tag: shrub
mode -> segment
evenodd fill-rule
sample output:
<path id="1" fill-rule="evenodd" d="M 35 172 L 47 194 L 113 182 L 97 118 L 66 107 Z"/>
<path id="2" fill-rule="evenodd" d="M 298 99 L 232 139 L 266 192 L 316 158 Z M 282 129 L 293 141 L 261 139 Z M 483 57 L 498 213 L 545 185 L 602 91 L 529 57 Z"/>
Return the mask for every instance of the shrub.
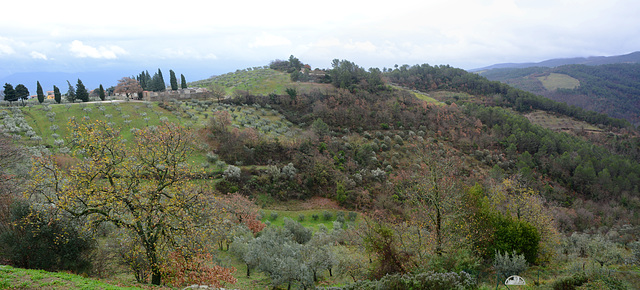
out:
<path id="1" fill-rule="evenodd" d="M 328 221 L 332 219 L 333 218 L 333 214 L 332 213 L 328 211 L 324 211 L 323 213 L 323 217 L 325 221 Z"/>
<path id="2" fill-rule="evenodd" d="M 301 223 L 297 222 L 285 217 L 284 220 L 284 227 L 293 235 L 293 239 L 299 244 L 304 244 L 308 242 L 311 238 L 313 234 L 311 230 L 305 227 Z"/>
<path id="3" fill-rule="evenodd" d="M 527 270 L 527 262 L 525 259 L 524 255 L 517 255 L 514 250 L 510 256 L 508 252 L 506 252 L 503 254 L 499 251 L 497 251 L 494 258 L 494 262 L 493 266 L 497 273 L 501 273 L 505 278 L 514 275 L 516 275 Z"/>
<path id="4" fill-rule="evenodd" d="M 566 290 L 577 289 L 575 288 L 581 286 L 589 280 L 586 274 L 582 272 L 580 272 L 568 277 L 564 277 L 557 280 L 553 282 L 552 287 L 552 289 L 557 290 Z"/>
<path id="5" fill-rule="evenodd" d="M 78 231 L 65 219 L 48 218 L 44 212 L 32 210 L 28 204 L 17 202 L 12 205 L 11 214 L 12 227 L 0 234 L 0 246 L 3 250 L 0 255 L 17 267 L 35 269 L 42 269 L 50 271 L 67 270 L 78 272 L 87 272 L 91 265 L 86 255 L 93 247 L 93 243 L 89 238 L 85 237 Z"/>
<path id="6" fill-rule="evenodd" d="M 277 220 L 278 216 L 278 213 L 274 211 L 270 213 L 270 219 L 274 221 Z"/>
<path id="7" fill-rule="evenodd" d="M 357 213 L 355 212 L 349 212 L 347 218 L 348 220 L 353 222 L 354 221 L 357 219 Z"/>
<path id="8" fill-rule="evenodd" d="M 452 272 L 443 273 L 433 272 L 428 272 L 416 274 L 409 274 L 401 275 L 399 274 L 387 275 L 376 281 L 371 281 L 365 280 L 350 284 L 338 289 L 387 289 L 392 290 L 399 289 L 431 289 L 438 290 L 461 289 L 473 289 L 476 284 L 472 276 L 462 270 L 460 273 Z"/>
<path id="9" fill-rule="evenodd" d="M 224 178 L 228 180 L 236 180 L 240 179 L 241 173 L 241 171 L 239 167 L 233 165 L 229 165 L 225 171 L 224 169 L 223 176 Z"/>
<path id="10" fill-rule="evenodd" d="M 319 215 L 314 213 L 313 215 L 312 213 L 312 218 L 315 222 L 316 221 L 319 219 Z"/>
<path id="11" fill-rule="evenodd" d="M 298 220 L 299 222 L 303 222 L 305 219 L 305 215 L 303 214 L 299 214 L 298 216 Z"/>
<path id="12" fill-rule="evenodd" d="M 512 217 L 499 216 L 496 225 L 495 237 L 492 245 L 494 251 L 510 252 L 514 251 L 519 254 L 523 254 L 526 260 L 531 263 L 535 263 L 538 253 L 540 235 L 535 227 L 527 222 L 510 218 Z"/>

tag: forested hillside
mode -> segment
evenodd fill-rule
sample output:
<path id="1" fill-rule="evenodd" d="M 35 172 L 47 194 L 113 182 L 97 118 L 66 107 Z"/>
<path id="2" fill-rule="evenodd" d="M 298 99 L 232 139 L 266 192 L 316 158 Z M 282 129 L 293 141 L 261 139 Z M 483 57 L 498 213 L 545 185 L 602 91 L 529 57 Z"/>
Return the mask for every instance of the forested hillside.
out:
<path id="1" fill-rule="evenodd" d="M 15 146 L 28 146 L 29 156 L 4 155 L 4 160 L 29 160 L 1 167 L 10 183 L 3 183 L 3 206 L 0 216 L 2 256 L 3 261 L 19 266 L 111 276 L 123 270 L 140 282 L 183 286 L 200 283 L 219 286 L 237 283 L 240 288 L 311 288 L 325 285 L 345 289 L 471 289 L 490 287 L 516 273 L 533 283 L 534 272 L 539 271 L 536 284 L 561 289 L 564 285 L 621 286 L 637 285 L 640 248 L 640 143 L 637 131 L 628 122 L 561 103 L 450 66 L 408 65 L 389 70 L 365 69 L 347 60 L 334 60 L 328 70 L 312 70 L 292 55 L 290 59 L 197 82 L 218 94 L 203 100 L 165 100 L 136 107 L 129 104 L 104 106 L 92 112 L 91 107 L 36 105 L 3 109 L 4 152 L 17 153 Z M 95 260 L 77 258 L 78 264 L 48 254 L 46 262 L 27 253 L 49 253 L 44 246 L 64 237 L 53 235 L 24 234 L 37 227 L 47 232 L 65 229 L 65 238 L 78 246 L 61 243 L 58 248 L 81 257 L 102 257 Z M 523 114 L 541 112 L 590 124 L 594 129 L 570 128 L 559 132 L 531 123 Z M 54 128 L 42 125 L 44 112 L 54 120 L 69 115 L 67 124 Z M 27 188 L 27 198 L 17 188 Z M 14 245 L 33 245 L 32 250 Z M 422 101 L 416 95 L 430 96 Z"/>
<path id="2" fill-rule="evenodd" d="M 493 80 L 504 82 L 518 88 L 547 97 L 554 100 L 608 115 L 615 118 L 626 119 L 637 127 L 640 123 L 640 87 L 637 82 L 640 77 L 640 64 L 609 64 L 597 66 L 577 65 L 567 65 L 553 68 L 539 67 L 534 67 L 522 69 L 496 69 L 482 72 L 481 75 Z M 579 81 L 579 87 L 551 89 L 545 87 L 545 83 L 549 78 L 549 74 L 559 74 L 569 76 Z"/>

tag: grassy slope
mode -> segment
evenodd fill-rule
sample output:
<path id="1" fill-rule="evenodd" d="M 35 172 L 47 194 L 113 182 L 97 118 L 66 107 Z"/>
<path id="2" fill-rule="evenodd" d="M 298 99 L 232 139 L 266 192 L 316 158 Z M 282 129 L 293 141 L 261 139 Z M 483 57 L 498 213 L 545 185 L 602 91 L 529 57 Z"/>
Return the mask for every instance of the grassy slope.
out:
<path id="1" fill-rule="evenodd" d="M 35 270 L 15 268 L 8 266 L 0 266 L 0 289 L 144 289 L 155 288 L 148 285 L 143 285 L 133 282 L 118 281 L 111 284 L 97 279 L 83 277 L 78 275 L 60 272 L 49 272 L 42 270 Z M 141 285 L 145 288 L 140 288 Z"/>
<path id="2" fill-rule="evenodd" d="M 536 77 L 543 85 L 548 91 L 554 91 L 558 89 L 574 89 L 580 85 L 580 81 L 566 74 L 551 73 L 546 76 Z"/>
<path id="3" fill-rule="evenodd" d="M 548 129 L 555 130 L 582 130 L 603 131 L 595 126 L 586 122 L 573 119 L 569 117 L 564 116 L 560 116 L 543 111 L 536 111 L 523 115 L 532 123 Z"/>

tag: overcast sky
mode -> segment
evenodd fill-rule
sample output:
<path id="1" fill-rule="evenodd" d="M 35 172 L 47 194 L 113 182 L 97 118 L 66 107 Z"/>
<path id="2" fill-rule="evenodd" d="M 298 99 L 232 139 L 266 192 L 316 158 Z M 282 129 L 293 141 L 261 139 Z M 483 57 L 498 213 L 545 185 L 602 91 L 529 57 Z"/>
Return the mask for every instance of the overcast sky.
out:
<path id="1" fill-rule="evenodd" d="M 292 54 L 314 67 L 329 68 L 332 58 L 346 59 L 364 67 L 391 67 L 395 64 L 445 64 L 468 69 L 506 62 L 536 62 L 551 58 L 626 54 L 640 49 L 640 0 L 526 0 L 373 1 L 326 0 L 310 1 L 244 1 L 240 0 L 218 1 L 132 1 L 128 0 L 90 1 L 39 1 L 17 0 L 2 2 L 0 21 L 0 77 L 13 73 L 39 71 L 71 72 L 121 69 L 153 71 L 160 67 L 193 72 L 192 80 L 251 66 L 267 65 L 272 59 L 285 59 Z"/>

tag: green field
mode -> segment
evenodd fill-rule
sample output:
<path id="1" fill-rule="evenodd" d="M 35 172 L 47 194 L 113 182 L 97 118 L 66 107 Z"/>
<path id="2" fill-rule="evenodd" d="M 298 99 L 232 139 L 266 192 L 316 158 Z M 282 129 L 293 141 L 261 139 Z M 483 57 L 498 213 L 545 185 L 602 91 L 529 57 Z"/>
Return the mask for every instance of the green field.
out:
<path id="1" fill-rule="evenodd" d="M 84 277 L 78 275 L 61 272 L 49 272 L 42 270 L 35 270 L 15 268 L 8 266 L 0 266 L 0 289 L 142 289 L 161 288 L 148 285 L 141 285 L 132 281 L 119 281 L 111 283 L 96 279 Z"/>
<path id="2" fill-rule="evenodd" d="M 548 91 L 554 91 L 558 89 L 575 89 L 580 85 L 580 81 L 566 74 L 551 73 L 546 76 L 536 77 L 543 85 Z"/>

